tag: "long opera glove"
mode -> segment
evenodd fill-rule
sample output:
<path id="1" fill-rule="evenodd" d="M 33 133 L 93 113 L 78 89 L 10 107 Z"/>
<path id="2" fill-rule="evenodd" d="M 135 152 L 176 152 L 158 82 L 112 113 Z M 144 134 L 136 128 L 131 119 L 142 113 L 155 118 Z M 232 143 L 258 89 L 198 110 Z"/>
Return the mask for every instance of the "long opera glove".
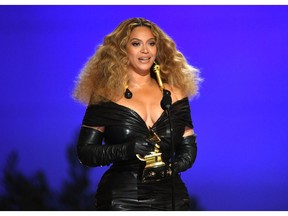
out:
<path id="1" fill-rule="evenodd" d="M 184 137 L 181 143 L 177 147 L 175 155 L 174 172 L 177 173 L 182 172 L 190 168 L 191 168 L 195 161 L 197 154 L 197 148 L 196 137 L 195 135 L 192 135 Z"/>

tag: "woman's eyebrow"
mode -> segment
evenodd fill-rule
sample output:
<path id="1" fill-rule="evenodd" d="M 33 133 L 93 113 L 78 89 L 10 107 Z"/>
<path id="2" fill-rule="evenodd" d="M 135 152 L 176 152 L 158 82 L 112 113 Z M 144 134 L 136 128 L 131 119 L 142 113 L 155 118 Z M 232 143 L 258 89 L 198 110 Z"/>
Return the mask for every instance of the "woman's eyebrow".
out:
<path id="1" fill-rule="evenodd" d="M 131 38 L 130 41 L 134 40 L 143 41 L 141 39 L 137 38 Z M 148 39 L 147 41 L 151 40 L 155 40 L 154 36 L 153 38 Z"/>

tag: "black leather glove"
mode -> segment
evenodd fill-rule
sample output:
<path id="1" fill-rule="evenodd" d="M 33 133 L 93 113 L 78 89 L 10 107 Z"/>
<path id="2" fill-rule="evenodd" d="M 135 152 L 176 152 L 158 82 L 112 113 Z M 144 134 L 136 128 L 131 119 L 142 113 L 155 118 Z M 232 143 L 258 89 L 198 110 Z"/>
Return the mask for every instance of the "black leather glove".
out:
<path id="1" fill-rule="evenodd" d="M 151 141 L 148 139 L 141 138 L 137 138 L 131 142 L 127 144 L 127 149 L 126 147 L 127 153 L 127 157 L 129 158 L 134 156 L 137 154 L 139 154 L 144 157 L 154 150 L 155 146 L 155 144 Z"/>
<path id="2" fill-rule="evenodd" d="M 153 143 L 147 139 L 143 138 L 138 138 L 128 143 L 108 145 L 102 145 L 103 137 L 103 133 L 99 131 L 89 127 L 81 127 L 81 128 L 77 145 L 77 154 L 80 161 L 83 165 L 90 166 L 98 166 L 107 165 L 113 162 L 122 160 L 126 160 L 135 157 L 136 154 L 140 154 L 143 156 L 147 155 L 150 152 L 154 150 Z"/>
<path id="3" fill-rule="evenodd" d="M 195 135 L 191 135 L 189 136 L 183 137 L 183 139 L 181 143 L 177 147 L 175 155 L 174 168 L 174 172 L 177 173 L 182 172 L 192 167 L 192 166 L 195 161 L 197 154 L 197 148 L 196 137 Z"/>

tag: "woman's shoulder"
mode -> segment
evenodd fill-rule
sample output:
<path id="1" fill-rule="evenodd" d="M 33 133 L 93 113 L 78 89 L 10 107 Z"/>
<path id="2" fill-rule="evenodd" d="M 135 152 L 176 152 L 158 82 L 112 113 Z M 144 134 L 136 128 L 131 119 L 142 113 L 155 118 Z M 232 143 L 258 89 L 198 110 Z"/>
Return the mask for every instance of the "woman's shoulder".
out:
<path id="1" fill-rule="evenodd" d="M 187 97 L 187 96 L 182 89 L 179 88 L 168 84 L 163 85 L 165 86 L 165 89 L 170 91 L 171 93 L 171 95 L 173 103 L 183 99 Z"/>

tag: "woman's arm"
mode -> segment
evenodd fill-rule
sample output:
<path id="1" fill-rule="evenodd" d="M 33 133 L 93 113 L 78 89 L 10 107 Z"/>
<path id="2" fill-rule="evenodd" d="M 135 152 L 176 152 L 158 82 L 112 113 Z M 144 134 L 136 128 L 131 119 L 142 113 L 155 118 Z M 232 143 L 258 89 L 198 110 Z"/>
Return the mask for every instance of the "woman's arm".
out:
<path id="1" fill-rule="evenodd" d="M 143 138 L 138 138 L 126 143 L 109 145 L 103 144 L 104 131 L 104 127 L 88 127 L 83 125 L 81 128 L 77 145 L 77 154 L 80 161 L 83 165 L 89 166 L 93 167 L 98 166 L 108 165 L 116 161 L 127 160 L 133 157 L 137 154 L 146 155 L 154 149 L 153 144 Z"/>

